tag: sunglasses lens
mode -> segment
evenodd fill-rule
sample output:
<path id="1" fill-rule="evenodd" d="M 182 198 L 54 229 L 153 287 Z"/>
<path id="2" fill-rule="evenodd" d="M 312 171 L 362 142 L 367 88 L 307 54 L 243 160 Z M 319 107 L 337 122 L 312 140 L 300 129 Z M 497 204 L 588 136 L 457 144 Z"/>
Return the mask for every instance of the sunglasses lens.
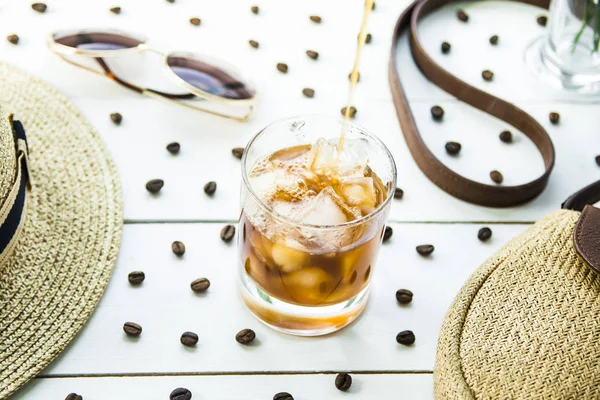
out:
<path id="1" fill-rule="evenodd" d="M 217 66 L 213 63 L 209 63 L 193 56 L 178 56 L 172 55 L 167 57 L 167 63 L 170 68 L 177 76 L 188 84 L 202 91 L 221 98 L 239 100 L 252 99 L 255 95 L 255 91 L 241 80 L 241 78 L 234 72 L 231 69 Z"/>
<path id="2" fill-rule="evenodd" d="M 121 50 L 136 47 L 144 42 L 141 40 L 121 34 L 105 32 L 81 32 L 79 33 L 58 34 L 54 36 L 54 41 L 59 44 L 77 49 L 93 51 Z"/>

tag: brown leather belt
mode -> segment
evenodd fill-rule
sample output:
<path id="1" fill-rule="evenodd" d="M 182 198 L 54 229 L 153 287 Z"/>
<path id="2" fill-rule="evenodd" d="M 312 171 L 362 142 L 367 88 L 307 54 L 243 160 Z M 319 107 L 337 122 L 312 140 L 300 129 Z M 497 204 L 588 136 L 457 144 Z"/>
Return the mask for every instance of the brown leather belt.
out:
<path id="1" fill-rule="evenodd" d="M 394 31 L 389 68 L 389 80 L 393 98 L 401 128 L 412 155 L 419 167 L 428 178 L 438 186 L 455 197 L 475 204 L 496 207 L 506 207 L 522 204 L 538 196 L 547 185 L 555 160 L 554 148 L 550 137 L 541 125 L 532 117 L 514 105 L 467 84 L 442 68 L 429 57 L 419 42 L 417 26 L 419 20 L 429 13 L 454 1 L 450 0 L 417 0 L 404 11 L 398 20 Z M 400 73 L 396 60 L 396 49 L 401 33 L 407 28 L 412 56 L 420 71 L 433 83 L 460 100 L 506 122 L 522 132 L 532 140 L 542 155 L 545 166 L 545 173 L 533 181 L 517 186 L 493 186 L 473 181 L 451 170 L 435 157 L 425 144 L 417 128 L 400 80 Z M 550 0 L 515 0 L 548 9 Z"/>

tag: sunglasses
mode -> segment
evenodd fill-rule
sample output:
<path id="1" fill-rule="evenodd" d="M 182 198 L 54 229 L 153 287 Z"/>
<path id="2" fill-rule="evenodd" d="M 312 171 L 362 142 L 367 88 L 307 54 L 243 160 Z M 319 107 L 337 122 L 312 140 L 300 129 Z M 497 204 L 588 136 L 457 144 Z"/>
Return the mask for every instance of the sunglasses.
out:
<path id="1" fill-rule="evenodd" d="M 66 61 L 87 70 L 107 77 L 124 87 L 138 93 L 170 102 L 200 111 L 240 121 L 247 121 L 253 113 L 256 92 L 252 84 L 238 73 L 235 68 L 220 60 L 213 59 L 205 55 L 183 52 L 162 53 L 148 46 L 144 37 L 114 30 L 78 30 L 56 32 L 50 35 L 48 45 L 51 50 Z M 116 75 L 104 58 L 113 58 L 132 53 L 142 53 L 147 51 L 158 54 L 164 59 L 164 73 L 177 85 L 186 90 L 186 93 L 172 93 L 139 86 Z M 207 100 L 232 109 L 227 112 L 217 111 L 204 107 L 200 107 L 191 103 Z M 97 63 L 93 68 L 77 61 L 78 58 L 73 56 L 87 57 Z M 241 115 L 230 112 L 234 109 L 241 109 Z"/>

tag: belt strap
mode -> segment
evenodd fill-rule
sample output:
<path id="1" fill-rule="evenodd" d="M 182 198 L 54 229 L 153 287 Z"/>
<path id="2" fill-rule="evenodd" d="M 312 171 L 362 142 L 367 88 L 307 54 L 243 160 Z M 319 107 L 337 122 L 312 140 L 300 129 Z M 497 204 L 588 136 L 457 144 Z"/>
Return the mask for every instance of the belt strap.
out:
<path id="1" fill-rule="evenodd" d="M 507 207 L 522 204 L 538 196 L 546 188 L 555 160 L 555 151 L 550 137 L 541 125 L 532 117 L 514 105 L 467 84 L 442 68 L 427 55 L 419 41 L 417 25 L 420 19 L 432 11 L 453 2 L 453 0 L 417 0 L 404 11 L 398 20 L 394 31 L 389 68 L 389 82 L 399 121 L 407 144 L 414 159 L 421 170 L 432 182 L 450 194 L 460 199 L 479 205 L 497 207 Z M 412 56 L 419 69 L 430 81 L 462 101 L 502 120 L 524 133 L 533 141 L 544 159 L 545 171 L 539 178 L 525 184 L 516 186 L 493 186 L 471 180 L 451 170 L 435 157 L 425 144 L 417 128 L 402 85 L 400 81 L 400 72 L 396 59 L 397 44 L 401 34 L 407 27 Z M 550 0 L 514 0 L 548 9 Z"/>

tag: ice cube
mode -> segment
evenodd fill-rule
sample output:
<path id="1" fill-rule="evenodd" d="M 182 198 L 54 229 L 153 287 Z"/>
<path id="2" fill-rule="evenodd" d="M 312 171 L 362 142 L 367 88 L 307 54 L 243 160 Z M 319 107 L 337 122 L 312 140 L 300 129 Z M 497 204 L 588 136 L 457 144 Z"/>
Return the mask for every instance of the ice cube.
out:
<path id="1" fill-rule="evenodd" d="M 369 177 L 353 177 L 349 178 L 342 178 L 339 188 L 340 193 L 345 199 L 347 205 L 359 207 L 363 216 L 370 213 L 375 209 L 376 197 L 374 188 L 373 179 Z"/>
<path id="2" fill-rule="evenodd" d="M 366 139 L 346 139 L 341 150 L 338 155 L 338 170 L 341 176 L 363 177 L 368 163 L 368 147 L 369 145 Z"/>
<path id="3" fill-rule="evenodd" d="M 322 138 L 319 138 L 316 143 L 311 146 L 311 156 L 309 157 L 310 169 L 315 172 L 320 173 L 325 173 L 332 170 L 337 165 L 337 150 L 335 144 Z"/>
<path id="4" fill-rule="evenodd" d="M 271 256 L 275 263 L 280 267 L 281 271 L 288 273 L 301 269 L 305 264 L 308 258 L 308 254 L 304 252 L 291 248 L 289 241 L 284 240 L 283 243 L 278 243 L 274 244 L 271 250 Z"/>
<path id="5" fill-rule="evenodd" d="M 348 207 L 344 203 L 331 187 L 326 187 L 315 197 L 307 203 L 300 211 L 296 219 L 300 222 L 307 224 L 318 225 L 339 225 L 355 219 L 359 217 Z"/>
<path id="6" fill-rule="evenodd" d="M 335 283 L 332 277 L 320 268 L 311 266 L 297 270 L 288 274 L 282 274 L 281 277 L 286 290 L 297 302 L 307 304 L 318 304 L 326 300 L 335 287 Z"/>
<path id="7" fill-rule="evenodd" d="M 253 190 L 259 197 L 263 198 L 269 194 L 276 186 L 277 179 L 278 175 L 278 171 L 265 171 L 258 174 L 254 174 L 249 177 L 250 185 Z"/>

